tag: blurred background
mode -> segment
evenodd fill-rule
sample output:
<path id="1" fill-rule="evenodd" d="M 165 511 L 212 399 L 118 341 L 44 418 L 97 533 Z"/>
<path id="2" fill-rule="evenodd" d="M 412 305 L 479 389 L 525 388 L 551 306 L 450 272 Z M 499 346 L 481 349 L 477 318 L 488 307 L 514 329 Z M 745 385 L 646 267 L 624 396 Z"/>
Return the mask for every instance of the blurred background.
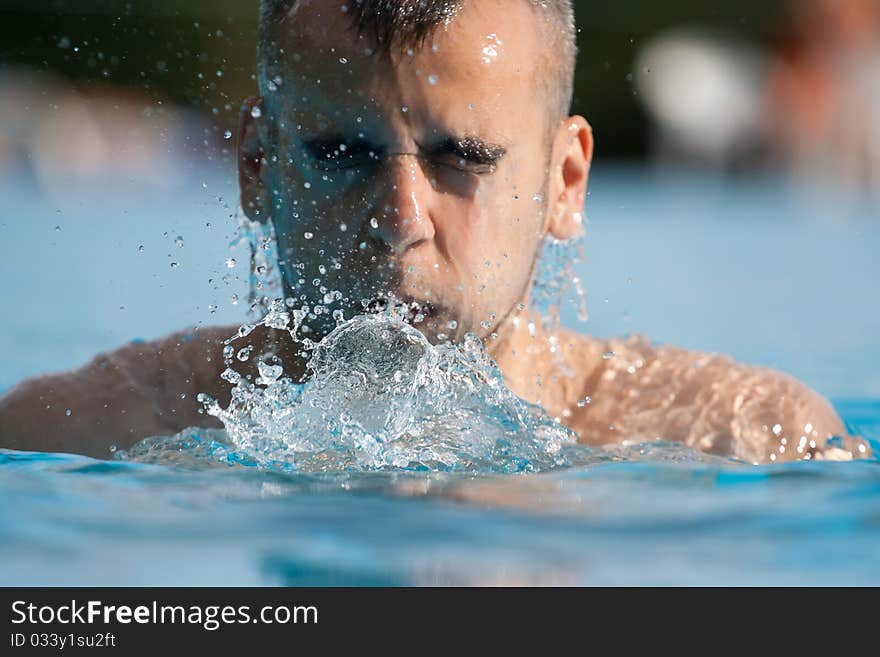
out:
<path id="1" fill-rule="evenodd" d="M 589 117 L 600 142 L 599 157 L 606 159 L 672 158 L 736 170 L 758 166 L 814 167 L 854 183 L 877 184 L 880 154 L 880 2 L 876 0 L 744 0 L 735 3 L 707 0 L 622 0 L 613 3 L 578 0 L 579 52 L 574 111 Z M 257 0 L 2 0 L 3 21 L 0 25 L 4 108 L 3 151 L 7 160 L 27 129 L 9 117 L 9 106 L 34 98 L 74 94 L 91 101 L 91 107 L 61 107 L 61 111 L 91 113 L 100 125 L 109 106 L 123 101 L 126 107 L 110 115 L 139 114 L 135 106 L 142 104 L 167 121 L 179 121 L 184 110 L 210 127 L 205 136 L 212 142 L 235 126 L 238 101 L 255 91 L 254 79 Z M 114 124 L 82 139 L 113 138 Z M 191 130 L 192 147 L 203 145 L 202 135 Z M 74 164 L 87 167 L 85 154 Z"/>
<path id="2" fill-rule="evenodd" d="M 597 148 L 588 202 L 587 261 L 582 267 L 591 319 L 584 327 L 570 310 L 562 314 L 566 324 L 601 336 L 638 331 L 656 340 L 724 353 L 789 371 L 835 399 L 880 396 L 880 312 L 878 305 L 880 226 L 880 0 L 616 0 L 578 0 L 579 54 L 574 110 L 591 120 Z M 73 366 L 125 341 L 155 337 L 179 327 L 242 321 L 247 287 L 246 248 L 233 246 L 237 200 L 234 134 L 240 100 L 254 93 L 257 0 L 0 0 L 0 287 L 4 298 L 0 333 L 0 390 L 29 375 Z"/>

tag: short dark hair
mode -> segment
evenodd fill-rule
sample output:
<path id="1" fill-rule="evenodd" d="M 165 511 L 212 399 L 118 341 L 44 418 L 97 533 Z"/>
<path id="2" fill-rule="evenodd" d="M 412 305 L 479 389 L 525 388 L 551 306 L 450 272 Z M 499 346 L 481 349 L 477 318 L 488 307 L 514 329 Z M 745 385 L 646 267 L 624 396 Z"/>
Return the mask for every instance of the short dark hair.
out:
<path id="1" fill-rule="evenodd" d="M 419 48 L 438 27 L 452 18 L 464 3 L 476 0 L 349 0 L 348 9 L 353 27 L 361 34 L 371 34 L 379 51 L 387 52 L 394 48 Z M 546 49 L 547 68 L 555 73 L 548 78 L 553 84 L 548 90 L 553 96 L 551 106 L 558 120 L 568 115 L 572 99 L 575 61 L 577 53 L 574 12 L 571 0 L 525 0 L 538 10 L 546 12 L 546 24 L 551 40 Z M 293 9 L 299 0 L 261 0 L 259 26 L 258 62 L 260 91 L 265 94 L 269 67 L 278 60 L 273 35 L 274 26 Z"/>

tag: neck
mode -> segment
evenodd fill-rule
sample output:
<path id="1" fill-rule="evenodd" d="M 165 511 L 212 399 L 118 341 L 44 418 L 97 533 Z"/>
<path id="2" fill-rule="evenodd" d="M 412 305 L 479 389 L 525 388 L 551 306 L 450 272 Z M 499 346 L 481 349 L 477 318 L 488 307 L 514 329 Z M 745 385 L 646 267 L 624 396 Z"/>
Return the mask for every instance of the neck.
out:
<path id="1" fill-rule="evenodd" d="M 512 315 L 504 327 L 499 327 L 498 338 L 486 340 L 486 350 L 502 371 L 506 384 L 515 394 L 529 402 L 540 404 L 552 415 L 558 415 L 569 404 L 577 400 L 569 400 L 568 390 L 572 389 L 572 369 L 570 361 L 571 355 L 565 352 L 566 341 L 557 330 L 546 330 L 540 316 L 535 313 L 524 310 Z"/>

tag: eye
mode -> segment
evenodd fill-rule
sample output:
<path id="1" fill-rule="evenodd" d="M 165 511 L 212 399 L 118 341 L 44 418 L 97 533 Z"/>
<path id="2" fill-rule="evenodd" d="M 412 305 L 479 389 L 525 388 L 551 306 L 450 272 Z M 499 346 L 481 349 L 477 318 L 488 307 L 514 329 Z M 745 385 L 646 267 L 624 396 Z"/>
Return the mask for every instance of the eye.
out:
<path id="1" fill-rule="evenodd" d="M 470 158 L 454 154 L 446 154 L 448 155 L 436 156 L 431 158 L 434 164 L 458 171 L 478 175 L 485 175 L 494 173 L 497 168 L 497 161 L 488 161 L 481 159 Z"/>
<path id="2" fill-rule="evenodd" d="M 324 139 L 304 140 L 303 145 L 312 166 L 317 169 L 325 171 L 332 171 L 363 166 L 376 162 L 380 158 L 377 150 L 364 140 Z"/>
<path id="3" fill-rule="evenodd" d="M 492 144 L 478 138 L 467 137 L 446 137 L 433 144 L 418 145 L 429 161 L 436 165 L 456 171 L 476 175 L 487 175 L 495 172 L 501 159 L 506 153 L 506 149 L 499 145 Z"/>

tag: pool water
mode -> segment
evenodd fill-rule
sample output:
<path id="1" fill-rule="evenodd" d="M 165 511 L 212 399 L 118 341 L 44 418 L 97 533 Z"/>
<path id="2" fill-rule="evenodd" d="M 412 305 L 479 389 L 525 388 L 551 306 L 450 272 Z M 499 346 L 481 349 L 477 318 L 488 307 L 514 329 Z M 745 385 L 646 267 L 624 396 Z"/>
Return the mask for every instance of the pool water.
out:
<path id="1" fill-rule="evenodd" d="M 262 472 L 252 468 L 189 469 L 114 461 L 106 462 L 75 456 L 0 451 L 0 495 L 7 510 L 0 531 L 3 585 L 483 585 L 713 584 L 880 585 L 880 464 L 872 461 L 806 462 L 754 467 L 701 457 L 671 444 L 652 444 L 608 453 L 590 465 L 534 475 L 446 475 L 423 473 L 345 473 L 294 475 Z M 880 437 L 880 407 L 873 408 L 872 430 Z"/>
<path id="2" fill-rule="evenodd" d="M 751 466 L 700 454 L 666 442 L 595 451 L 575 465 L 533 474 L 389 472 L 282 473 L 214 462 L 168 465 L 0 450 L 0 552 L 2 585 L 168 585 L 649 584 L 880 584 L 880 463 L 872 460 Z M 585 327 L 567 310 L 563 323 L 601 336 L 637 331 L 655 338 L 787 370 L 831 399 L 851 430 L 880 447 L 880 310 L 874 300 L 879 273 L 880 217 L 873 208 L 802 203 L 767 182 L 726 183 L 695 177 L 659 178 L 644 172 L 599 168 L 588 201 L 588 259 L 582 270 L 591 318 Z M 9 313 L 0 327 L 0 390 L 29 375 L 75 366 L 96 352 L 135 338 L 151 338 L 187 324 L 240 322 L 243 309 L 229 300 L 245 286 L 236 271 L 225 281 L 231 224 L 223 222 L 232 182 L 225 174 L 199 172 L 206 186 L 188 183 L 159 196 L 82 188 L 52 199 L 27 184 L 7 185 L 12 205 L 0 219 L 3 247 L 0 272 Z"/>

